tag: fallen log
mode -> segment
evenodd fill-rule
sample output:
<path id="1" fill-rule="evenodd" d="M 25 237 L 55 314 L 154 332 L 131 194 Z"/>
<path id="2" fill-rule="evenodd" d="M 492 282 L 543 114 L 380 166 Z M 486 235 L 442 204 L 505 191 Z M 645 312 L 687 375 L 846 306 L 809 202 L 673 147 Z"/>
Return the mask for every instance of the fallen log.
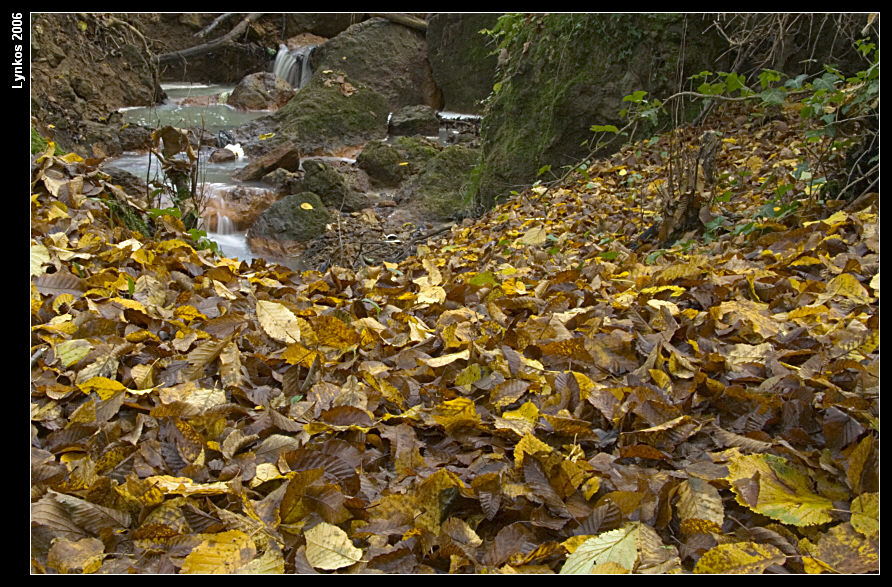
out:
<path id="1" fill-rule="evenodd" d="M 159 65 L 163 65 L 167 64 L 210 52 L 228 44 L 233 43 L 235 38 L 242 34 L 249 25 L 260 18 L 264 13 L 251 13 L 226 34 L 209 42 L 203 44 L 177 51 L 162 54 L 157 57 Z"/>
<path id="2" fill-rule="evenodd" d="M 406 14 L 398 13 L 370 13 L 369 16 L 374 17 L 379 17 L 387 19 L 394 23 L 409 27 L 419 31 L 426 32 L 428 25 L 426 21 Z"/>

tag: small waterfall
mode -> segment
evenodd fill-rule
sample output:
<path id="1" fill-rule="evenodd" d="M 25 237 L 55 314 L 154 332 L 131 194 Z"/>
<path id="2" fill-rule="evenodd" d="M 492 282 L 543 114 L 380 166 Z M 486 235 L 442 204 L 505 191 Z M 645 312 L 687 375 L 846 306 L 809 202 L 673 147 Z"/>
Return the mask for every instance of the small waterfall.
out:
<path id="1" fill-rule="evenodd" d="M 285 80 L 295 89 L 299 89 L 308 82 L 312 74 L 309 59 L 315 45 L 310 45 L 298 47 L 292 50 L 283 44 L 280 47 L 275 59 L 273 67 L 273 73 Z"/>
<path id="2" fill-rule="evenodd" d="M 205 186 L 209 195 L 205 210 L 203 221 L 203 225 L 208 232 L 220 235 L 232 235 L 236 233 L 234 222 L 227 214 L 227 205 L 222 193 L 226 186 L 222 184 L 210 184 Z"/>

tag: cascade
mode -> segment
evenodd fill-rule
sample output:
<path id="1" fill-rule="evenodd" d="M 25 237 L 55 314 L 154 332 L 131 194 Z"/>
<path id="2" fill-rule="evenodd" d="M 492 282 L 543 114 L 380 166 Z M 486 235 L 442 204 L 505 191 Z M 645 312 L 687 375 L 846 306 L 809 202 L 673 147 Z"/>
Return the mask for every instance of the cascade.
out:
<path id="1" fill-rule="evenodd" d="M 299 89 L 308 82 L 312 74 L 309 62 L 310 56 L 316 45 L 310 45 L 298 47 L 292 50 L 283 44 L 280 47 L 275 59 L 273 66 L 273 73 L 285 80 L 295 89 Z"/>
<path id="2" fill-rule="evenodd" d="M 227 214 L 227 206 L 224 198 L 223 193 L 226 188 L 225 184 L 209 184 L 205 186 L 209 196 L 205 209 L 203 221 L 207 231 L 220 235 L 232 235 L 236 233 L 235 227 L 233 221 Z"/>

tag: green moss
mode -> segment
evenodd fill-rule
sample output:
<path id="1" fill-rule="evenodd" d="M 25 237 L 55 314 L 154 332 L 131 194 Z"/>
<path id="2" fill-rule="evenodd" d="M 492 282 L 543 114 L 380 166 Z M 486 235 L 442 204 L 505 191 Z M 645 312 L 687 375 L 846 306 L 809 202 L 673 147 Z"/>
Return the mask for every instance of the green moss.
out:
<path id="1" fill-rule="evenodd" d="M 290 140 L 303 149 L 314 150 L 346 145 L 357 145 L 386 135 L 388 107 L 384 96 L 358 83 L 350 82 L 340 73 L 333 72 L 317 76 L 290 101 L 272 116 L 279 123 L 276 143 Z"/>
<path id="2" fill-rule="evenodd" d="M 306 242 L 311 240 L 325 232 L 326 226 L 331 220 L 330 214 L 317 194 L 310 192 L 303 192 L 298 194 L 291 194 L 277 201 L 265 211 L 260 216 L 250 229 L 250 233 L 257 236 L 282 240 Z"/>
<path id="3" fill-rule="evenodd" d="M 376 142 L 368 143 L 357 158 L 357 165 L 364 170 L 374 180 L 385 185 L 395 186 L 410 177 L 416 175 L 422 171 L 427 161 L 436 156 L 440 151 L 437 145 L 422 137 L 406 136 L 399 136 L 392 143 Z"/>
<path id="4" fill-rule="evenodd" d="M 470 201 L 468 190 L 474 169 L 478 162 L 479 150 L 466 147 L 462 145 L 454 145 L 445 148 L 427 162 L 423 172 L 411 180 L 408 189 L 411 193 L 413 206 L 427 216 L 442 220 L 454 218 L 468 209 Z"/>
<path id="5" fill-rule="evenodd" d="M 593 135 L 589 128 L 595 124 L 611 124 L 621 128 L 627 123 L 621 116 L 624 96 L 638 90 L 647 90 L 650 97 L 664 97 L 678 89 L 677 71 L 680 61 L 685 72 L 695 73 L 714 63 L 711 57 L 719 53 L 708 45 L 714 39 L 686 29 L 682 14 L 567 14 L 507 15 L 500 18 L 492 34 L 509 58 L 500 70 L 501 76 L 488 102 L 481 130 L 483 155 L 478 186 L 474 194 L 475 208 L 484 209 L 535 181 L 539 169 L 547 164 L 554 170 L 577 163 L 588 154 Z M 649 128 L 639 125 L 637 137 L 652 135 L 659 126 L 668 124 L 668 116 Z M 684 55 L 679 52 L 685 33 L 687 46 Z M 694 23 L 689 19 L 687 24 L 694 30 Z"/>

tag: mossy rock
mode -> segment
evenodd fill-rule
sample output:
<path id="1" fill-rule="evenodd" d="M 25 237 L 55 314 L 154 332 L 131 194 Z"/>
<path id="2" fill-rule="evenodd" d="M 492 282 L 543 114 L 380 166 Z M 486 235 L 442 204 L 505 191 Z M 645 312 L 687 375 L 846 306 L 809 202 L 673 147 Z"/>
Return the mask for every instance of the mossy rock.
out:
<path id="1" fill-rule="evenodd" d="M 461 145 L 447 146 L 426 163 L 422 172 L 407 182 L 402 191 L 402 198 L 423 217 L 433 220 L 443 221 L 453 219 L 467 212 L 470 200 L 469 191 L 472 173 L 479 160 L 480 151 Z"/>
<path id="2" fill-rule="evenodd" d="M 387 116 L 389 112 L 386 99 L 379 93 L 362 84 L 349 80 L 343 73 L 333 72 L 321 72 L 299 91 L 297 95 L 270 117 L 276 136 L 270 140 L 271 145 L 290 140 L 304 154 L 329 154 L 343 147 L 356 146 L 386 137 L 387 131 Z"/>
<path id="3" fill-rule="evenodd" d="M 346 178 L 335 169 L 320 160 L 308 159 L 303 162 L 303 169 L 304 173 L 302 181 L 304 190 L 317 194 L 326 206 L 346 212 L 358 211 L 369 205 L 368 198 L 362 193 L 352 187 Z"/>
<path id="4" fill-rule="evenodd" d="M 372 142 L 366 145 L 363 150 L 357 157 L 357 165 L 368 174 L 369 178 L 378 185 L 397 186 L 409 178 L 421 172 L 428 161 L 436 156 L 440 151 L 439 145 L 423 137 L 401 136 L 389 143 L 381 142 Z"/>
<path id="5" fill-rule="evenodd" d="M 532 184 L 543 166 L 550 165 L 553 170 L 579 163 L 589 152 L 594 124 L 625 125 L 620 113 L 624 105 L 623 97 L 637 90 L 646 90 L 649 97 L 666 97 L 676 90 L 679 64 L 688 77 L 703 70 L 725 70 L 717 61 L 725 47 L 716 32 L 702 32 L 708 24 L 703 19 L 677 14 L 642 14 L 552 14 L 540 16 L 508 28 L 510 36 L 504 39 L 507 58 L 488 103 L 481 130 L 483 156 L 479 183 L 474 197 L 479 209 L 489 208 L 519 186 Z M 639 125 L 639 139 L 650 135 L 656 128 L 645 129 Z M 523 17 L 507 15 L 507 19 Z"/>
<path id="6" fill-rule="evenodd" d="M 273 204 L 261 214 L 248 231 L 248 238 L 262 238 L 283 241 L 290 241 L 307 242 L 323 234 L 326 230 L 326 226 L 331 220 L 329 212 L 317 194 L 310 192 L 304 192 L 286 196 Z"/>

